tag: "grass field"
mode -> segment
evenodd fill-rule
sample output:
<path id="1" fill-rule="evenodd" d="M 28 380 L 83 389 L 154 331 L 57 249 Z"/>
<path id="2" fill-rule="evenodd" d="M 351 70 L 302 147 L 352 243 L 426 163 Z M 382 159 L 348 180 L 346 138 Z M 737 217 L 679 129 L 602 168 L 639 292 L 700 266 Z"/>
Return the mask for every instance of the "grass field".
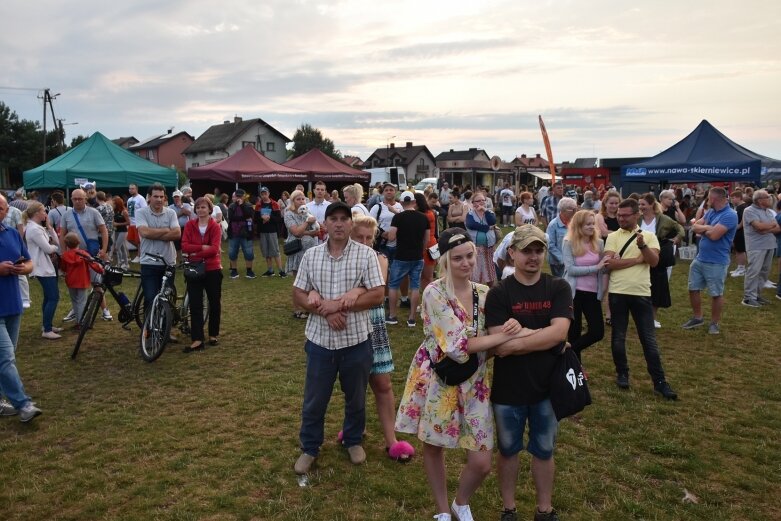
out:
<path id="1" fill-rule="evenodd" d="M 31 280 L 34 305 L 24 318 L 16 361 L 27 391 L 45 412 L 28 426 L 13 418 L 0 418 L 0 517 L 4 520 L 251 520 L 429 520 L 434 512 L 420 457 L 403 466 L 386 458 L 372 398 L 368 396 L 367 463 L 354 468 L 334 439 L 340 429 L 343 401 L 337 388 L 327 417 L 326 442 L 308 487 L 300 487 L 291 467 L 299 453 L 297 440 L 305 364 L 303 322 L 291 318 L 291 278 L 225 279 L 221 345 L 196 354 L 181 354 L 183 343 L 171 345 L 156 363 L 144 363 L 137 354 L 138 328 L 124 332 L 117 323 L 100 322 L 88 336 L 76 361 L 68 359 L 75 335 L 53 342 L 40 339 L 40 285 Z M 688 263 L 680 262 L 673 271 L 673 308 L 661 311 L 658 335 L 668 379 L 681 398 L 672 404 L 654 396 L 634 329 L 630 326 L 628 350 L 632 372 L 632 389 L 624 393 L 616 389 L 608 339 L 584 352 L 594 402 L 578 420 L 560 423 L 554 503 L 563 520 L 781 520 L 781 300 L 759 310 L 740 306 L 742 279 L 727 279 L 727 301 L 720 336 L 708 336 L 705 328 L 686 332 L 679 327 L 690 315 L 686 287 Z M 422 326 L 389 326 L 396 368 L 392 381 L 398 401 L 411 357 L 421 340 Z M 495 477 L 490 476 L 473 499 L 472 508 L 477 520 L 498 519 L 501 506 Z M 528 476 L 528 454 L 524 454 L 517 496 L 521 519 L 532 519 L 534 489 Z M 447 455 L 451 495 L 465 454 L 451 450 Z M 62 292 L 57 321 L 68 311 L 67 293 Z M 685 490 L 695 497 L 695 502 L 683 501 Z M 410 440 L 420 452 L 420 441 Z"/>

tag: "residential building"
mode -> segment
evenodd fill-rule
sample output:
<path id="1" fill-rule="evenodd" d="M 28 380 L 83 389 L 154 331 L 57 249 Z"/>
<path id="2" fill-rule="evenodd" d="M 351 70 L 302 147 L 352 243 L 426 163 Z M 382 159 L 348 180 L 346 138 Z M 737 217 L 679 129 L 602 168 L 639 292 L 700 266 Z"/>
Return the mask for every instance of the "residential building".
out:
<path id="1" fill-rule="evenodd" d="M 193 136 L 186 132 L 173 133 L 173 129 L 169 129 L 167 133 L 150 137 L 129 147 L 128 150 L 145 159 L 163 166 L 174 168 L 179 171 L 185 171 L 185 160 L 183 151 L 194 142 Z"/>
<path id="2" fill-rule="evenodd" d="M 344 156 L 341 161 L 345 163 L 349 166 L 353 168 L 360 169 L 364 167 L 364 161 L 361 160 L 360 157 L 354 156 Z"/>
<path id="3" fill-rule="evenodd" d="M 268 158 L 280 164 L 287 160 L 286 144 L 293 141 L 261 119 L 257 118 L 245 120 L 238 116 L 232 121 L 224 121 L 223 124 L 211 126 L 189 146 L 184 151 L 187 169 L 194 166 L 202 166 L 228 157 L 246 146 L 252 146 Z"/>
<path id="4" fill-rule="evenodd" d="M 127 149 L 131 146 L 140 142 L 133 136 L 129 136 L 127 137 L 122 137 L 112 140 L 113 143 L 123 148 Z"/>
<path id="5" fill-rule="evenodd" d="M 436 160 L 433 155 L 425 145 L 414 146 L 412 142 L 406 142 L 405 147 L 396 147 L 394 143 L 389 143 L 386 148 L 377 148 L 364 162 L 362 168 L 403 167 L 409 184 L 413 184 L 419 180 L 428 177 L 435 177 Z"/>
<path id="6" fill-rule="evenodd" d="M 436 158 L 436 163 L 441 180 L 448 182 L 452 186 L 485 186 L 492 190 L 497 184 L 507 182 L 514 184 L 516 175 L 511 165 L 502 161 L 496 156 L 492 159 L 483 149 L 475 148 L 470 148 L 466 150 L 458 150 L 450 149 L 449 151 L 440 153 Z"/>

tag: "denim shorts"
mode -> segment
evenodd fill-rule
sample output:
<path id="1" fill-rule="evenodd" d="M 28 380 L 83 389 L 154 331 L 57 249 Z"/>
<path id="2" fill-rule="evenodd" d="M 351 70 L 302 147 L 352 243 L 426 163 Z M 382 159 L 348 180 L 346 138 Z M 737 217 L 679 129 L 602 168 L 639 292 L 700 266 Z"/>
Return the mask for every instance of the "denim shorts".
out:
<path id="1" fill-rule="evenodd" d="M 729 268 L 729 264 L 719 264 L 703 262 L 694 259 L 690 266 L 688 285 L 688 291 L 700 291 L 706 288 L 711 297 L 718 297 L 724 295 L 724 289 L 725 281 Z"/>
<path id="2" fill-rule="evenodd" d="M 399 289 L 402 281 L 408 274 L 410 279 L 409 287 L 412 291 L 419 289 L 422 270 L 424 265 L 423 260 L 409 261 L 402 261 L 397 259 L 390 265 L 389 284 L 389 289 Z"/>
<path id="3" fill-rule="evenodd" d="M 253 240 L 239 237 L 229 238 L 228 258 L 233 261 L 237 260 L 239 247 L 241 247 L 245 261 L 250 261 L 254 260 Z"/>
<path id="4" fill-rule="evenodd" d="M 548 460 L 552 458 L 557 437 L 558 425 L 550 400 L 546 399 L 535 404 L 519 406 L 511 405 L 493 404 L 494 413 L 499 451 L 505 457 L 515 456 L 523 449 L 523 437 L 527 421 L 529 426 L 529 438 L 527 449 L 529 453 L 541 460 Z"/>

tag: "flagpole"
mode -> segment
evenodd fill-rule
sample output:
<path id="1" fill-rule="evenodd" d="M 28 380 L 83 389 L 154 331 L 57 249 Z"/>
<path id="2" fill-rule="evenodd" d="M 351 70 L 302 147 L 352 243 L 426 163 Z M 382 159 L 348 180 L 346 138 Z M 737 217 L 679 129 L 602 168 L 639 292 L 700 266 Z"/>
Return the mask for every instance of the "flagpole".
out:
<path id="1" fill-rule="evenodd" d="M 545 146 L 547 158 L 549 163 L 549 167 L 551 175 L 551 184 L 556 183 L 555 165 L 552 153 L 551 145 L 549 139 L 542 117 L 539 114 L 538 118 L 543 140 Z"/>

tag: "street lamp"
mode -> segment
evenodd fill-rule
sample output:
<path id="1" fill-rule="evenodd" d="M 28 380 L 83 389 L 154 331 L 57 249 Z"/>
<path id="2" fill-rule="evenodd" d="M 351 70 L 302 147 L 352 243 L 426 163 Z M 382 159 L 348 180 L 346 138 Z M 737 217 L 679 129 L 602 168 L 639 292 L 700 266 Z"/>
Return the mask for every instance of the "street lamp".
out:
<path id="1" fill-rule="evenodd" d="M 386 175 L 389 171 L 389 163 L 390 159 L 389 154 L 389 145 L 390 139 L 394 139 L 398 136 L 394 135 L 389 137 L 386 140 L 386 166 L 385 164 L 386 171 Z"/>

